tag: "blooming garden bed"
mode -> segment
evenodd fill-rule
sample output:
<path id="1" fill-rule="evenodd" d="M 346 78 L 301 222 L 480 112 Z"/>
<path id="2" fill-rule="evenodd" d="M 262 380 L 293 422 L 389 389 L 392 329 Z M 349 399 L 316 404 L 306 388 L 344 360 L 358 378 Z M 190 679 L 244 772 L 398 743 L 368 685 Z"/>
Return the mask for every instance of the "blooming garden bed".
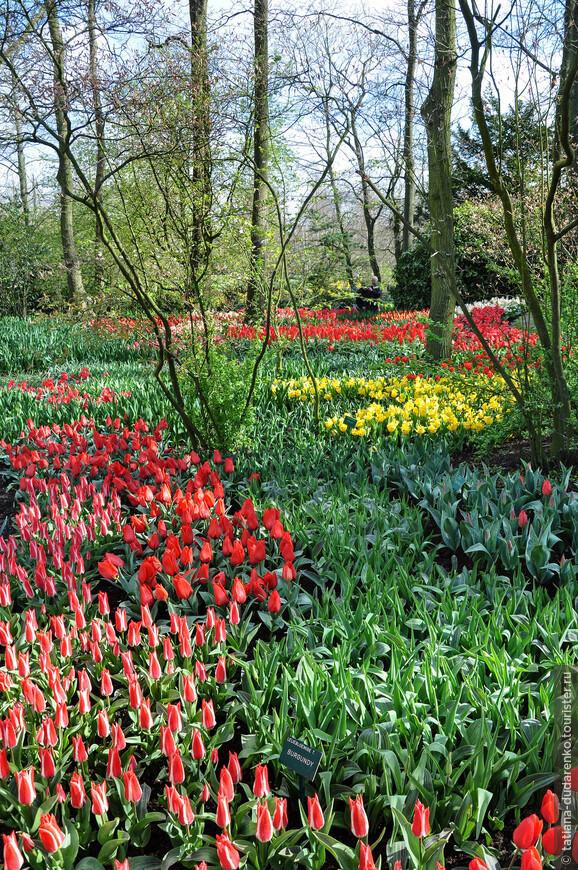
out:
<path id="1" fill-rule="evenodd" d="M 150 384 L 146 361 L 135 368 L 110 359 L 110 337 L 103 344 L 107 358 L 67 372 L 49 366 L 35 383 L 15 376 L 1 389 L 3 478 L 16 494 L 15 514 L 0 540 L 0 802 L 5 866 L 168 869 L 172 866 L 222 868 L 435 868 L 445 853 L 449 866 L 496 870 L 498 860 L 521 859 L 523 870 L 534 870 L 573 845 L 560 826 L 556 801 L 566 793 L 556 755 L 555 675 L 576 665 L 576 504 L 568 473 L 555 480 L 529 468 L 502 477 L 450 465 L 447 444 L 508 421 L 509 398 L 458 318 L 453 372 L 429 373 L 420 367 L 423 315 L 373 318 L 365 326 L 307 312 L 311 353 L 346 360 L 350 371 L 332 371 L 320 379 L 322 403 L 344 405 L 319 439 L 310 422 L 311 384 L 294 369 L 272 387 L 273 376 L 257 395 L 260 408 L 248 448 L 234 455 L 202 457 L 178 445 L 177 425 Z M 287 736 L 320 749 L 322 766 L 308 785 L 279 760 Z M 517 355 L 532 353 L 533 339 L 481 312 L 487 335 L 514 368 Z M 223 320 L 222 338 L 238 348 L 241 325 Z M 514 846 L 495 849 L 502 826 L 514 831 Z M 294 327 L 281 311 L 279 333 L 291 345 Z"/>

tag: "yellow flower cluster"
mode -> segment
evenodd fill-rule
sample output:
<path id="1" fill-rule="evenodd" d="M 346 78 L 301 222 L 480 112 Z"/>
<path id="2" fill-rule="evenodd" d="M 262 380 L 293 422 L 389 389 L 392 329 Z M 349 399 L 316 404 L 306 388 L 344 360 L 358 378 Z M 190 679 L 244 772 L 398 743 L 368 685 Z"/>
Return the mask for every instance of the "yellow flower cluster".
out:
<path id="1" fill-rule="evenodd" d="M 335 399 L 348 400 L 350 404 L 359 404 L 361 398 L 372 400 L 367 407 L 357 408 L 350 413 L 338 414 L 325 419 L 325 427 L 330 434 L 347 433 L 359 438 L 383 430 L 405 436 L 454 432 L 459 429 L 476 432 L 503 420 L 503 415 L 509 411 L 513 401 L 503 380 L 497 376 L 477 375 L 438 378 L 414 376 L 366 378 L 319 378 L 318 383 L 320 398 L 329 402 Z M 305 377 L 284 382 L 276 380 L 272 387 L 274 394 L 286 389 L 287 398 L 292 401 L 313 402 L 315 393 L 311 379 Z"/>

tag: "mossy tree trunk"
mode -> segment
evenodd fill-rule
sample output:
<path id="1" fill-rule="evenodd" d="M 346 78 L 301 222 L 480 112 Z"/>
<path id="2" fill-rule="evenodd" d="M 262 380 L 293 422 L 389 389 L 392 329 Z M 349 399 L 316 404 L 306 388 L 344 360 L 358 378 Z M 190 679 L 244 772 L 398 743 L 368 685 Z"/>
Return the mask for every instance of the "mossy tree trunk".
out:
<path id="1" fill-rule="evenodd" d="M 429 192 L 432 255 L 431 272 L 431 300 L 426 352 L 432 358 L 438 360 L 448 358 L 451 353 L 451 337 L 454 314 L 456 281 L 453 221 L 453 203 L 451 177 L 451 115 L 453 103 L 456 65 L 456 16 L 454 0 L 436 0 L 436 21 L 434 73 L 430 90 L 421 110 L 427 133 Z"/>

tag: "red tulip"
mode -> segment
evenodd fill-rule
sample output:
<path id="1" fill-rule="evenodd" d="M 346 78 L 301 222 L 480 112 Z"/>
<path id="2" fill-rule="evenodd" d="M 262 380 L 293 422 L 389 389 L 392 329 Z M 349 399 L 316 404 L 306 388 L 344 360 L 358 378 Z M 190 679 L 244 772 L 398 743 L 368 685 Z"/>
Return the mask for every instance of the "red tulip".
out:
<path id="1" fill-rule="evenodd" d="M 429 809 L 424 806 L 418 798 L 415 807 L 413 820 L 411 830 L 416 837 L 421 838 L 428 836 L 430 831 L 429 816 Z"/>
<path id="2" fill-rule="evenodd" d="M 514 843 L 521 851 L 526 850 L 535 845 L 542 830 L 543 823 L 536 814 L 532 814 L 521 821 L 514 831 L 512 837 Z"/>
<path id="3" fill-rule="evenodd" d="M 181 825 L 188 826 L 192 824 L 194 820 L 194 814 L 191 806 L 189 797 L 187 795 L 183 795 L 180 799 L 178 810 L 178 818 Z"/>
<path id="4" fill-rule="evenodd" d="M 257 803 L 257 820 L 255 836 L 258 841 L 263 842 L 268 842 L 272 839 L 273 833 L 273 826 L 271 817 L 267 803 L 262 804 L 259 800 Z"/>
<path id="5" fill-rule="evenodd" d="M 87 800 L 87 796 L 85 791 L 82 777 L 80 773 L 76 772 L 71 775 L 70 785 L 71 805 L 75 808 L 81 808 Z"/>
<path id="6" fill-rule="evenodd" d="M 65 841 L 65 835 L 60 828 L 54 815 L 52 814 L 41 815 L 41 822 L 38 832 L 43 846 L 48 852 L 53 853 L 59 850 Z"/>
<path id="7" fill-rule="evenodd" d="M 193 593 L 193 588 L 183 576 L 178 574 L 173 577 L 174 586 L 177 597 L 181 600 L 187 600 Z"/>
<path id="8" fill-rule="evenodd" d="M 184 768 L 181 756 L 179 750 L 175 749 L 169 757 L 169 779 L 172 785 L 176 785 L 181 783 L 185 780 Z"/>
<path id="9" fill-rule="evenodd" d="M 528 523 L 528 517 L 525 511 L 522 509 L 518 517 L 518 525 L 521 529 L 525 528 Z"/>
<path id="10" fill-rule="evenodd" d="M 207 540 L 203 545 L 199 554 L 199 558 L 202 563 L 207 563 L 211 561 L 213 557 L 213 552 L 210 544 Z"/>
<path id="11" fill-rule="evenodd" d="M 242 771 L 237 752 L 236 754 L 229 751 L 229 758 L 228 769 L 232 779 L 233 784 L 236 784 L 242 780 Z"/>
<path id="12" fill-rule="evenodd" d="M 47 778 L 54 776 L 55 772 L 55 765 L 51 747 L 45 748 L 40 747 L 39 752 L 40 768 L 42 777 Z"/>
<path id="13" fill-rule="evenodd" d="M 219 656 L 215 672 L 215 680 L 217 684 L 221 684 L 225 683 L 227 678 L 226 667 L 226 661 L 224 656 Z"/>
<path id="14" fill-rule="evenodd" d="M 7 760 L 6 748 L 2 748 L 0 751 L 0 779 L 5 779 L 9 777 L 10 773 L 10 769 L 8 759 Z"/>
<path id="15" fill-rule="evenodd" d="M 122 764 L 119 752 L 113 745 L 109 750 L 107 765 L 107 771 L 106 775 L 107 779 L 114 778 L 120 778 L 122 774 Z"/>
<path id="16" fill-rule="evenodd" d="M 275 588 L 270 594 L 267 606 L 268 610 L 271 614 L 276 614 L 280 612 L 281 608 L 281 600 L 279 594 Z"/>
<path id="17" fill-rule="evenodd" d="M 282 799 L 275 796 L 275 809 L 273 819 L 273 827 L 277 830 L 286 828 L 288 823 L 287 808 L 287 798 Z"/>
<path id="18" fill-rule="evenodd" d="M 322 828 L 325 822 L 324 817 L 317 794 L 312 798 L 308 796 L 307 800 L 308 806 L 308 823 L 311 828 L 315 830 Z"/>
<path id="19" fill-rule="evenodd" d="M 550 482 L 546 479 L 545 479 L 542 486 L 542 490 L 541 490 L 543 495 L 548 497 L 552 495 L 552 488 Z"/>
<path id="20" fill-rule="evenodd" d="M 18 800 L 21 805 L 29 805 L 33 803 L 36 797 L 36 792 L 34 784 L 34 769 L 32 766 L 21 771 L 16 770 L 15 774 L 17 785 Z"/>
<path id="21" fill-rule="evenodd" d="M 376 870 L 376 868 L 370 846 L 360 841 L 359 870 Z M 398 870 L 397 863 L 393 870 Z M 401 865 L 399 869 L 401 870 Z"/>
<path id="22" fill-rule="evenodd" d="M 216 725 L 216 721 L 213 704 L 213 700 L 206 701 L 202 698 L 202 723 L 204 728 L 208 730 L 212 729 Z"/>
<path id="23" fill-rule="evenodd" d="M 557 856 L 561 854 L 567 839 L 567 835 L 563 827 L 559 825 L 550 828 L 542 834 L 542 847 L 544 851 L 550 855 Z"/>
<path id="24" fill-rule="evenodd" d="M 24 858 L 20 851 L 18 846 L 15 832 L 13 830 L 9 835 L 3 834 L 3 857 L 5 870 L 20 870 L 24 862 Z"/>
<path id="25" fill-rule="evenodd" d="M 234 800 L 234 784 L 230 772 L 227 767 L 223 766 L 221 770 L 219 785 L 219 792 L 223 793 L 228 803 Z"/>
<path id="26" fill-rule="evenodd" d="M 142 790 L 135 773 L 132 769 L 130 769 L 123 774 L 123 778 L 125 789 L 125 800 L 128 802 L 138 803 L 142 796 Z"/>
<path id="27" fill-rule="evenodd" d="M 255 780 L 253 790 L 254 795 L 259 798 L 267 797 L 270 792 L 268 777 L 268 771 L 267 766 L 258 764 L 255 773 Z"/>
<path id="28" fill-rule="evenodd" d="M 113 580 L 117 578 L 118 574 L 118 567 L 111 562 L 108 558 L 106 558 L 98 563 L 97 567 L 100 575 L 105 579 L 109 580 Z"/>
<path id="29" fill-rule="evenodd" d="M 106 794 L 107 788 L 107 784 L 105 780 L 101 784 L 92 783 L 91 790 L 92 810 L 95 815 L 103 815 L 107 812 L 109 807 Z"/>
<path id="30" fill-rule="evenodd" d="M 233 544 L 232 552 L 230 556 L 231 566 L 236 567 L 242 564 L 244 560 L 245 556 L 245 552 L 242 544 L 240 540 L 235 540 Z"/>
<path id="31" fill-rule="evenodd" d="M 224 586 L 218 582 L 214 581 L 212 582 L 215 599 L 216 606 L 226 606 L 229 600 L 228 594 Z"/>
<path id="32" fill-rule="evenodd" d="M 363 806 L 363 798 L 361 794 L 359 794 L 354 801 L 350 796 L 349 803 L 351 818 L 351 830 L 354 835 L 359 838 L 362 838 L 367 836 L 369 828 L 368 819 Z"/>
<path id="33" fill-rule="evenodd" d="M 542 861 L 539 853 L 535 846 L 531 846 L 521 854 L 521 870 L 542 870 Z"/>
<path id="34" fill-rule="evenodd" d="M 543 798 L 540 811 L 545 820 L 550 824 L 554 824 L 558 821 L 559 815 L 559 797 L 550 790 L 548 790 L 545 794 Z"/>
<path id="35" fill-rule="evenodd" d="M 196 729 L 193 730 L 192 749 L 192 753 L 193 759 L 198 760 L 202 759 L 204 756 L 206 751 L 204 745 L 200 732 Z"/>
<path id="36" fill-rule="evenodd" d="M 126 746 L 126 739 L 120 723 L 116 722 L 112 724 L 113 742 L 113 746 L 121 752 Z"/>
<path id="37" fill-rule="evenodd" d="M 469 870 L 488 870 L 487 864 L 483 860 L 478 857 L 476 857 L 469 862 Z"/>
<path id="38" fill-rule="evenodd" d="M 569 775 L 569 784 L 572 791 L 578 792 L 578 766 L 571 768 Z"/>
<path id="39" fill-rule="evenodd" d="M 167 705 L 167 723 L 172 733 L 181 731 L 183 727 L 181 712 L 180 702 L 173 704 L 169 702 Z"/>
<path id="40" fill-rule="evenodd" d="M 216 836 L 218 857 L 223 870 L 235 870 L 239 867 L 240 859 L 239 853 L 230 839 L 228 833 Z"/>
<path id="41" fill-rule="evenodd" d="M 222 828 L 226 828 L 231 822 L 231 818 L 229 808 L 229 804 L 226 795 L 219 791 L 218 794 L 217 799 L 216 824 Z"/>

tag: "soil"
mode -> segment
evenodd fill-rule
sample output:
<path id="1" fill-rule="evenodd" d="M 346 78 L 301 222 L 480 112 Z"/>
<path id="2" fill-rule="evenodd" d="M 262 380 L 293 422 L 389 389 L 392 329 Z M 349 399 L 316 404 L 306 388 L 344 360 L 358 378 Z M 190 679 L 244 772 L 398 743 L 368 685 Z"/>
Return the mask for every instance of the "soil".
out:
<path id="1" fill-rule="evenodd" d="M 14 492 L 6 489 L 0 476 L 0 534 L 7 536 L 13 532 L 13 518 L 16 512 L 14 496 Z"/>
<path id="2" fill-rule="evenodd" d="M 451 453 L 452 466 L 456 467 L 463 462 L 471 468 L 478 467 L 483 463 L 492 472 L 510 473 L 522 470 L 522 463 L 531 463 L 531 451 L 529 439 L 513 437 L 503 443 L 495 446 L 489 453 L 482 455 L 474 449 L 466 448 Z M 563 465 L 566 469 L 573 468 L 578 478 L 578 449 L 562 451 L 556 460 L 546 463 L 547 468 L 542 469 L 555 475 Z M 548 457 L 551 444 L 551 438 L 542 440 L 544 455 Z"/>

